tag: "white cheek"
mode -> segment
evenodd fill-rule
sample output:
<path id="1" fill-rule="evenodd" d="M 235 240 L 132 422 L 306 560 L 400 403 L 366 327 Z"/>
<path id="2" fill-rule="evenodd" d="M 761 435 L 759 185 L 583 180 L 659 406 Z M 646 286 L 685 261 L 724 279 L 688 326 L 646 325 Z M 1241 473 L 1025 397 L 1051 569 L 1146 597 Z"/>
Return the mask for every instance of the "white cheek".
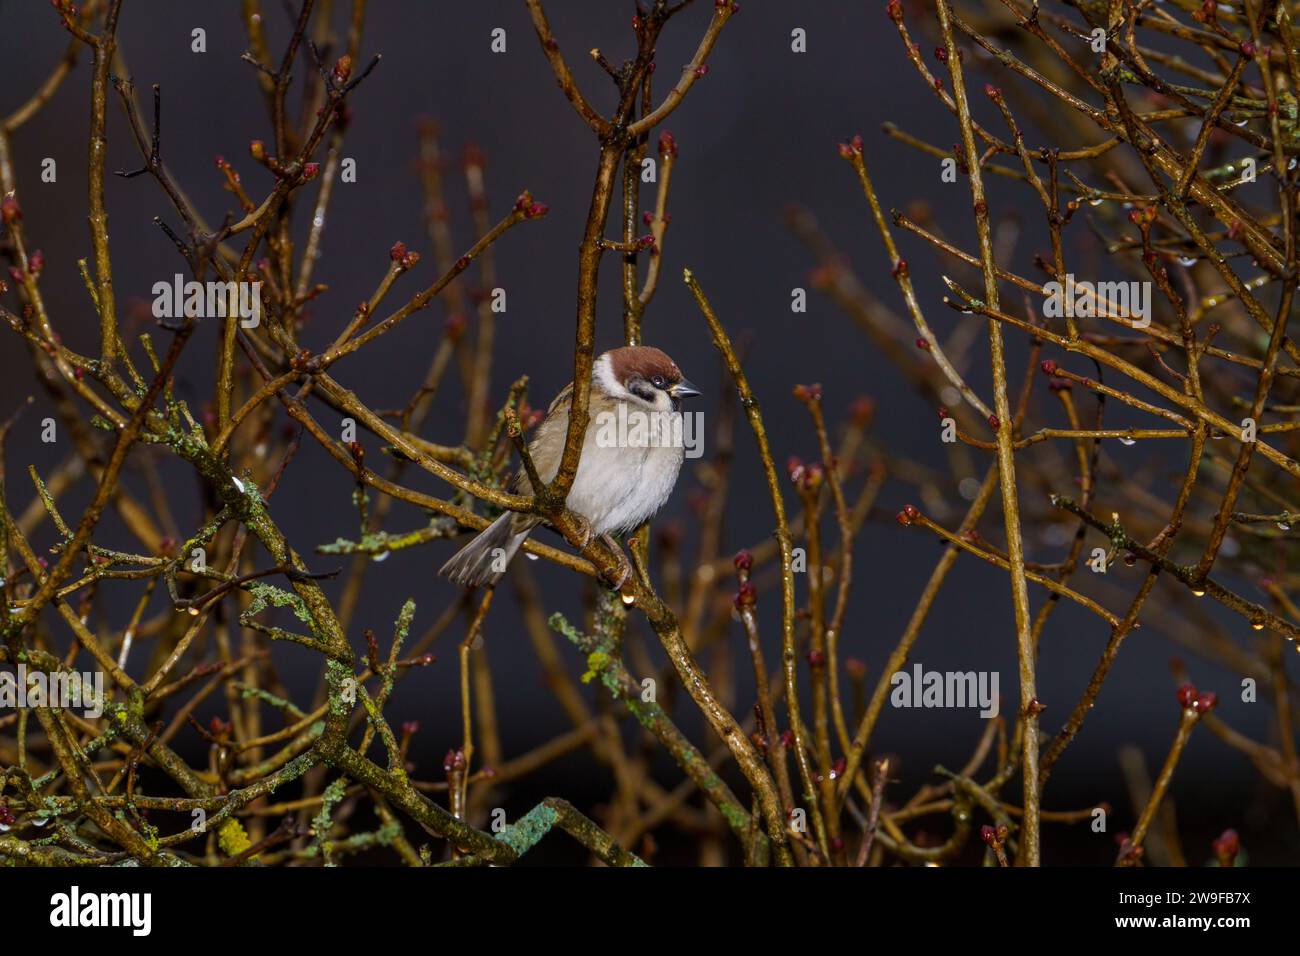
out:
<path id="1" fill-rule="evenodd" d="M 593 370 L 593 380 L 599 384 L 608 395 L 619 400 L 636 399 L 633 395 L 619 383 L 613 374 L 608 359 L 603 356 L 595 363 Z"/>

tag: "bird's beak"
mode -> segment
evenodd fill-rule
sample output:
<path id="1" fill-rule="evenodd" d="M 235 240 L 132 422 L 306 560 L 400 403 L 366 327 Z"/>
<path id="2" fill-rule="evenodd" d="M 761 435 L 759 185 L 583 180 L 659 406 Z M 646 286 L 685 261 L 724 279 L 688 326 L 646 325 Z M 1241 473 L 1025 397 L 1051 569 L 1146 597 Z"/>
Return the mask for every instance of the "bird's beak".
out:
<path id="1" fill-rule="evenodd" d="M 668 389 L 672 398 L 679 399 L 698 396 L 702 393 L 690 382 L 684 378 L 679 382 Z"/>

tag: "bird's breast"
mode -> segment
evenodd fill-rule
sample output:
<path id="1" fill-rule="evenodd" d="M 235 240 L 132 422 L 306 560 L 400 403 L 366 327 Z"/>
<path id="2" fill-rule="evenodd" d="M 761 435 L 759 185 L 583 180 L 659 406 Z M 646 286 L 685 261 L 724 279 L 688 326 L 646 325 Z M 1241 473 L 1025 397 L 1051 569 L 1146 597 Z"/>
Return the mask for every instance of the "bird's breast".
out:
<path id="1" fill-rule="evenodd" d="M 637 436 L 624 435 L 622 441 L 611 441 L 609 435 L 595 436 L 588 434 L 569 501 L 571 507 L 589 519 L 596 533 L 630 530 L 653 515 L 667 500 L 675 484 L 684 456 L 684 450 L 680 442 L 666 435 L 651 441 L 638 441 Z"/>

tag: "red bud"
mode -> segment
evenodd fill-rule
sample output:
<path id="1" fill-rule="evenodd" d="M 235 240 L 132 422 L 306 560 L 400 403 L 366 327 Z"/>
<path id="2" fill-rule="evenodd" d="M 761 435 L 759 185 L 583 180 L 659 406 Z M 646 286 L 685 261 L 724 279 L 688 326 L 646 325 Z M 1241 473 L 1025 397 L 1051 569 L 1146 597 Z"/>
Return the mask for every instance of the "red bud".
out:
<path id="1" fill-rule="evenodd" d="M 335 83 L 339 85 L 346 84 L 351 75 L 352 65 L 352 60 L 350 55 L 342 55 L 336 62 L 332 71 L 332 76 Z"/>
<path id="2" fill-rule="evenodd" d="M 1221 867 L 1230 867 L 1235 865 L 1235 860 L 1240 850 L 1240 841 L 1237 832 L 1232 829 L 1227 829 L 1216 839 L 1212 843 L 1212 849 Z"/>

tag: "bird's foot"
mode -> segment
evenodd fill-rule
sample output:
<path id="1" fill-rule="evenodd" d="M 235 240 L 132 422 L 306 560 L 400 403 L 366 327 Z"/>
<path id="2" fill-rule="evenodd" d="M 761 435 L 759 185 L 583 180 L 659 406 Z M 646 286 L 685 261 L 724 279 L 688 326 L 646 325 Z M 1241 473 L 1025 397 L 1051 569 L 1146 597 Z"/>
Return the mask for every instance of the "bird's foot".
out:
<path id="1" fill-rule="evenodd" d="M 602 572 L 602 576 L 614 591 L 620 591 L 631 575 L 633 569 L 630 561 L 618 541 L 610 533 L 605 533 L 600 536 L 601 540 L 619 560 L 619 566 L 616 572 L 610 573 Z"/>
<path id="2" fill-rule="evenodd" d="M 582 515 L 573 511 L 572 515 L 574 522 L 577 526 L 579 540 L 577 545 L 580 550 L 585 549 L 590 542 L 593 536 L 593 530 L 590 521 Z"/>

